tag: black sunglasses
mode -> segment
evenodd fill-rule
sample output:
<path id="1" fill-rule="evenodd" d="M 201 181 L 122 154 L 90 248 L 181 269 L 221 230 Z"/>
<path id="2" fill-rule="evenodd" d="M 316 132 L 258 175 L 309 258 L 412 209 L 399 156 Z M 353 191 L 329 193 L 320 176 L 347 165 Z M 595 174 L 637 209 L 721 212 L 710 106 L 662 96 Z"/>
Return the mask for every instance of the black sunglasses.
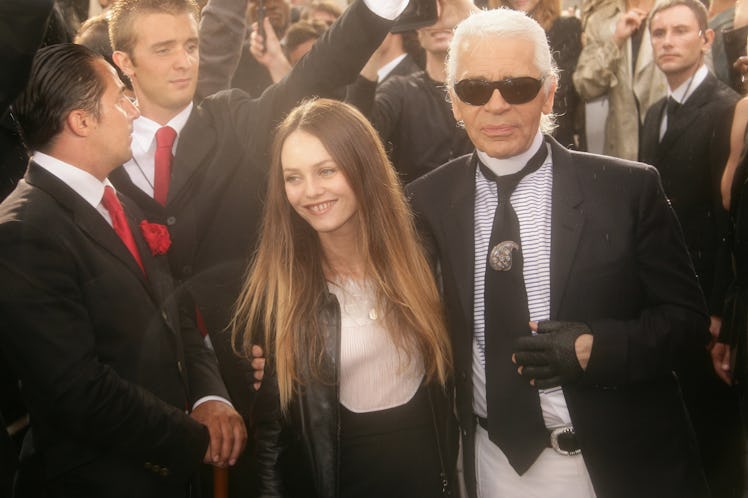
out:
<path id="1" fill-rule="evenodd" d="M 514 105 L 527 103 L 534 99 L 539 92 L 545 78 L 538 79 L 530 77 L 518 77 L 516 78 L 508 78 L 498 81 L 488 81 L 477 79 L 465 79 L 458 82 L 454 85 L 455 92 L 462 101 L 468 104 L 478 106 L 486 104 L 491 98 L 494 90 L 499 90 L 502 97 L 507 103 Z"/>

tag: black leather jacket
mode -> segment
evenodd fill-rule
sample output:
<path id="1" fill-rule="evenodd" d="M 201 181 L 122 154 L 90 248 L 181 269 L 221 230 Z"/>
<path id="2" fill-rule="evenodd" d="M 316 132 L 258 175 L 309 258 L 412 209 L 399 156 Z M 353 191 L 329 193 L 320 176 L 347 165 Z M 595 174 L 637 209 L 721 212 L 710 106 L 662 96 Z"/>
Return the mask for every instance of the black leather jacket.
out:
<path id="1" fill-rule="evenodd" d="M 339 498 L 340 440 L 339 367 L 341 318 L 338 300 L 332 293 L 326 293 L 325 301 L 319 312 L 319 322 L 325 331 L 326 362 L 322 365 L 320 375 L 331 382 L 307 382 L 294 396 L 285 417 L 281 414 L 277 378 L 272 367 L 267 370 L 253 410 L 253 430 L 255 434 L 258 472 L 260 484 L 260 497 L 298 497 Z M 453 409 L 452 386 L 445 390 L 437 385 L 428 387 L 442 465 L 445 496 L 457 496 L 456 473 L 458 434 Z M 310 375 L 303 378 L 311 379 Z"/>

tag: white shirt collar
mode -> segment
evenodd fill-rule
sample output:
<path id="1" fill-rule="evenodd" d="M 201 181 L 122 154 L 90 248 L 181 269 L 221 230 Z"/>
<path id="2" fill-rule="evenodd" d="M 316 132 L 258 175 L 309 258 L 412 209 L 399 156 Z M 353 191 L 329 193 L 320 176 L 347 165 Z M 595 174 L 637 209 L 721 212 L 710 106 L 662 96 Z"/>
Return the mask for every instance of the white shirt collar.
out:
<path id="1" fill-rule="evenodd" d="M 497 159 L 489 156 L 483 151 L 477 150 L 477 154 L 481 162 L 491 170 L 495 175 L 500 176 L 511 174 L 520 171 L 534 155 L 539 149 L 543 143 L 543 139 L 542 134 L 538 131 L 530 147 L 524 152 L 518 155 L 504 159 Z"/>
<path id="2" fill-rule="evenodd" d="M 32 160 L 44 169 L 56 177 L 72 189 L 96 210 L 101 202 L 104 192 L 105 186 L 113 186 L 106 178 L 103 183 L 97 178 L 89 173 L 77 167 L 53 157 L 37 151 L 32 154 Z"/>
<path id="3" fill-rule="evenodd" d="M 378 77 L 378 81 L 383 81 L 396 66 L 408 55 L 404 53 L 390 61 L 380 68 L 377 72 Z"/>
<path id="4" fill-rule="evenodd" d="M 155 151 L 155 135 L 162 125 L 142 115 L 133 122 L 133 141 L 137 143 L 140 148 L 145 151 L 151 150 L 152 145 Z M 194 105 L 191 101 L 188 106 L 181 111 L 163 126 L 169 126 L 177 132 L 177 136 L 174 142 L 172 149 L 173 153 L 176 149 L 179 138 L 192 110 Z"/>
<path id="5" fill-rule="evenodd" d="M 685 102 L 706 78 L 708 74 L 708 69 L 706 65 L 702 65 L 693 75 L 693 76 L 674 90 L 668 89 L 668 95 L 672 97 L 676 101 L 681 104 Z"/>

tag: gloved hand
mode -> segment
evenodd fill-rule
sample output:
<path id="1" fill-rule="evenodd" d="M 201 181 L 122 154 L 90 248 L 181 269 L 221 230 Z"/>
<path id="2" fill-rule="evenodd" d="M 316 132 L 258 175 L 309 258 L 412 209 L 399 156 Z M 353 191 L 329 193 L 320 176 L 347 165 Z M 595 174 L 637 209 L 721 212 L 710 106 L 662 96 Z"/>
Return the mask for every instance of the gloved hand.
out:
<path id="1" fill-rule="evenodd" d="M 581 334 L 593 334 L 587 324 L 576 322 L 564 322 L 547 320 L 538 322 L 537 335 L 519 337 L 515 342 L 514 362 L 521 367 L 521 376 L 529 380 L 534 380 L 534 386 L 540 389 L 546 389 L 575 381 L 580 377 L 583 371 L 576 354 L 575 341 Z"/>

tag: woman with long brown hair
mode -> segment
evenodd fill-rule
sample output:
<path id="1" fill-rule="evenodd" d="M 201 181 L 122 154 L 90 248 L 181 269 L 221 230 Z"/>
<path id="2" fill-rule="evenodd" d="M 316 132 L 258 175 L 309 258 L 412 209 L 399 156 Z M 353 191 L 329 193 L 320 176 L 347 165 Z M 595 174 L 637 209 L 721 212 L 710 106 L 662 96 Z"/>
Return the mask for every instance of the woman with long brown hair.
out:
<path id="1" fill-rule="evenodd" d="M 340 102 L 322 99 L 299 105 L 280 125 L 275 139 L 260 243 L 237 306 L 233 333 L 241 338 L 246 355 L 251 344 L 262 344 L 269 358 L 266 374 L 255 405 L 255 433 L 262 496 L 347 497 L 438 497 L 449 486 L 454 469 L 456 437 L 448 384 L 451 368 L 450 347 L 437 288 L 430 267 L 418 242 L 411 215 L 396 176 L 374 129 L 357 110 Z"/>

